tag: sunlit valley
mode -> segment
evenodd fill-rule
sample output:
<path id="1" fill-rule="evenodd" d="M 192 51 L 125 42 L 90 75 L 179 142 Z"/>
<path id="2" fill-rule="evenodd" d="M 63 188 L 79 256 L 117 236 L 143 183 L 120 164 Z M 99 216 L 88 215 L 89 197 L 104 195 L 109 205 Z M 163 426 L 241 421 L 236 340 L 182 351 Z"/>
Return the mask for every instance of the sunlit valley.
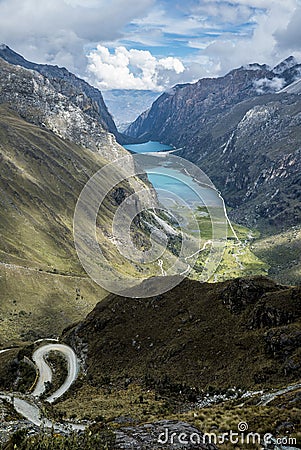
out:
<path id="1" fill-rule="evenodd" d="M 120 89 L 102 90 L 58 65 L 31 63 L 3 43 L 0 48 L 0 390 L 0 449 L 21 449 L 205 449 L 210 450 L 239 448 L 284 450 L 301 448 L 300 408 L 301 396 L 301 201 L 301 64 L 292 56 L 273 66 L 254 63 L 233 68 L 223 76 L 203 77 L 194 82 L 177 84 L 171 89 Z M 229 439 L 221 442 L 218 438 L 243 425 L 262 438 L 238 447 Z M 181 435 L 194 436 L 197 442 L 178 440 Z M 203 435 L 216 435 L 216 442 L 210 443 Z M 171 442 L 168 435 L 174 433 L 175 442 Z M 269 443 L 261 440 L 269 433 Z"/>

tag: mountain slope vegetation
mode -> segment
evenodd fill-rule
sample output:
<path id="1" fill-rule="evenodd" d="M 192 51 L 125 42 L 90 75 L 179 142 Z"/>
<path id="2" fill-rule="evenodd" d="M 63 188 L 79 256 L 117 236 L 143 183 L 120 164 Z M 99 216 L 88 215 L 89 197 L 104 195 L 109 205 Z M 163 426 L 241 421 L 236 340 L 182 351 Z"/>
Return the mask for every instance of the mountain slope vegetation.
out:
<path id="1" fill-rule="evenodd" d="M 65 326 L 84 317 L 98 301 L 106 295 L 105 291 L 88 279 L 77 257 L 73 240 L 73 217 L 76 203 L 81 190 L 92 175 L 109 161 L 129 154 L 104 127 L 100 121 L 83 111 L 77 104 L 70 92 L 70 97 L 61 93 L 53 79 L 49 79 L 35 71 L 9 64 L 0 58 L 0 231 L 1 235 L 0 248 L 0 302 L 1 320 L 0 343 L 58 335 Z M 111 191 L 104 203 L 99 218 L 99 240 L 108 241 L 107 250 L 113 252 L 117 262 L 118 253 L 108 238 L 108 226 L 118 205 L 119 197 L 123 198 L 133 193 L 133 186 L 145 186 L 142 180 L 137 178 L 122 183 Z M 138 232 L 143 242 L 144 230 Z M 129 266 L 125 263 L 122 268 L 126 271 Z"/>
<path id="2" fill-rule="evenodd" d="M 297 381 L 300 375 L 300 288 L 281 286 L 264 277 L 231 280 L 223 283 L 209 284 L 186 280 L 169 292 L 149 299 L 132 299 L 111 295 L 96 306 L 86 319 L 65 333 L 64 338 L 85 358 L 88 380 L 93 386 L 101 385 L 104 379 L 110 379 L 112 384 L 124 383 L 126 379 L 159 388 L 181 385 L 195 389 L 204 389 L 211 385 L 220 388 L 241 387 L 246 389 L 277 385 Z"/>
<path id="3" fill-rule="evenodd" d="M 104 165 L 104 160 L 97 154 L 63 140 L 51 133 L 25 121 L 5 105 L 0 105 L 0 162 L 1 166 L 0 189 L 0 230 L 2 239 L 0 243 L 1 327 L 0 343 L 10 339 L 17 339 L 31 329 L 33 338 L 49 333 L 56 334 L 67 324 L 87 313 L 93 304 L 100 300 L 106 293 L 86 279 L 77 257 L 73 243 L 72 228 L 73 213 L 78 196 L 83 185 L 94 172 L 96 168 Z"/>

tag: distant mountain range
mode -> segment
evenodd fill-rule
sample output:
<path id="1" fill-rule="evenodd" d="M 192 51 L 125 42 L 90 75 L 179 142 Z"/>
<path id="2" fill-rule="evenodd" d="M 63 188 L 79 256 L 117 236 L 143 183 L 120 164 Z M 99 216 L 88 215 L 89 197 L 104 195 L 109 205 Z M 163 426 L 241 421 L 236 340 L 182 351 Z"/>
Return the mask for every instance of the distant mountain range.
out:
<path id="1" fill-rule="evenodd" d="M 283 229 L 300 223 L 301 215 L 301 158 L 301 66 L 293 57 L 289 57 L 272 69 L 266 65 L 252 64 L 233 70 L 225 76 L 219 78 L 203 79 L 193 84 L 178 85 L 161 95 L 153 104 L 151 108 L 142 114 L 126 131 L 131 136 L 148 140 L 156 140 L 182 148 L 177 154 L 191 160 L 202 168 L 212 179 L 232 209 L 230 213 L 235 220 L 263 229 L 270 228 Z"/>
<path id="2" fill-rule="evenodd" d="M 103 91 L 102 94 L 108 108 L 113 117 L 117 127 L 120 132 L 124 132 L 127 128 L 142 112 L 151 107 L 152 103 L 160 96 L 160 93 L 147 90 L 135 90 L 116 89 L 112 90 Z"/>

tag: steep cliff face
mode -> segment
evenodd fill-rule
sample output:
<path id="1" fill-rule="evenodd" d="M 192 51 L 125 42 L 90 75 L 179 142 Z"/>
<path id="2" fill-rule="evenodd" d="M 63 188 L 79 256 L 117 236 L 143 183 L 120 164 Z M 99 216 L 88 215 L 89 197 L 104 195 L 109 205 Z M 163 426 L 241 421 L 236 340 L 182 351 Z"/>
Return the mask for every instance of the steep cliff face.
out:
<path id="1" fill-rule="evenodd" d="M 176 146 L 193 145 L 192 139 L 198 136 L 202 130 L 206 130 L 206 125 L 216 118 L 219 114 L 223 114 L 235 104 L 248 98 L 258 95 L 255 81 L 273 77 L 273 73 L 265 66 L 257 66 L 250 68 L 242 68 L 234 70 L 224 77 L 203 79 L 194 84 L 178 85 L 163 94 L 155 101 L 150 110 L 144 113 L 128 128 L 127 133 L 132 136 L 139 137 L 144 137 L 155 140 L 160 140 L 171 143 Z"/>
<path id="2" fill-rule="evenodd" d="M 70 72 L 66 68 L 45 64 L 38 64 L 28 61 L 5 45 L 0 45 L 0 57 L 10 64 L 20 66 L 24 68 L 36 71 L 47 78 L 58 93 L 60 93 L 67 97 L 75 106 L 79 108 L 87 115 L 91 117 L 101 125 L 106 130 L 113 133 L 119 143 L 125 143 L 129 140 L 118 131 L 111 115 L 103 99 L 102 93 L 96 88 L 90 85 L 85 81 L 79 78 Z"/>
<path id="3" fill-rule="evenodd" d="M 182 148 L 177 154 L 190 160 L 197 164 L 206 172 L 221 191 L 228 205 L 233 208 L 232 217 L 251 226 L 262 226 L 287 227 L 298 224 L 301 218 L 300 201 L 300 186 L 301 112 L 300 81 L 295 78 L 301 75 L 301 66 L 291 57 L 272 69 L 254 64 L 234 70 L 224 77 L 215 79 L 204 79 L 190 85 L 177 86 L 169 92 L 165 93 L 155 102 L 150 110 L 145 112 L 129 127 L 128 132 L 134 136 L 161 141 Z"/>
<path id="4" fill-rule="evenodd" d="M 280 94 L 261 97 L 259 102 L 253 100 L 237 106 L 211 129 L 210 137 L 204 137 L 199 141 L 202 148 L 206 147 L 206 154 L 202 155 L 188 148 L 180 153 L 201 166 L 212 178 L 223 194 L 229 206 L 233 208 L 231 213 L 233 218 L 253 226 L 263 227 L 270 226 L 277 228 L 299 225 L 301 216 L 300 200 L 301 138 L 301 97 L 297 95 L 288 95 Z"/>
<path id="5" fill-rule="evenodd" d="M 225 76 L 218 78 L 204 78 L 193 84 L 178 85 L 161 95 L 153 104 L 151 108 L 140 115 L 128 128 L 126 132 L 131 136 L 154 140 L 158 140 L 178 146 L 190 146 L 200 153 L 204 153 L 206 149 L 199 148 L 196 141 L 198 137 L 206 132 L 212 121 L 215 122 L 229 111 L 235 105 L 254 97 L 277 92 L 289 85 L 301 76 L 301 66 L 293 57 L 289 57 L 273 69 L 266 65 L 252 64 L 232 70 Z"/>
<path id="6" fill-rule="evenodd" d="M 91 150 L 99 152 L 101 156 L 109 160 L 128 154 L 116 141 L 113 135 L 108 132 L 95 118 L 83 111 L 84 107 L 77 106 L 82 99 L 76 95 L 74 103 L 72 97 L 63 95 L 59 86 L 53 79 L 49 79 L 35 71 L 12 65 L 0 59 L 0 103 L 6 103 L 14 109 L 26 120 L 34 124 L 45 128 L 52 131 L 60 137 L 87 148 Z"/>

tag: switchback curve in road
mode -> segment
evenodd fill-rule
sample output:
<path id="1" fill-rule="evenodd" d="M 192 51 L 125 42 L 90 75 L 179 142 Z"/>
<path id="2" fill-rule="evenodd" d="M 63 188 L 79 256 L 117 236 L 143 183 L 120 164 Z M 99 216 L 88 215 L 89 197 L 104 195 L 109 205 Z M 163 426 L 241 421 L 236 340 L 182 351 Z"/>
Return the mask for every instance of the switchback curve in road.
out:
<path id="1" fill-rule="evenodd" d="M 52 371 L 51 369 L 45 360 L 46 355 L 53 351 L 60 352 L 66 358 L 68 369 L 68 374 L 66 379 L 59 389 L 47 398 L 46 401 L 50 403 L 54 402 L 57 398 L 61 397 L 70 387 L 77 377 L 79 369 L 79 364 L 77 356 L 72 348 L 63 344 L 49 344 L 40 347 L 34 352 L 32 358 L 36 365 L 39 371 L 39 377 L 32 395 L 35 397 L 40 397 L 44 393 L 46 388 L 45 383 L 52 381 Z"/>

